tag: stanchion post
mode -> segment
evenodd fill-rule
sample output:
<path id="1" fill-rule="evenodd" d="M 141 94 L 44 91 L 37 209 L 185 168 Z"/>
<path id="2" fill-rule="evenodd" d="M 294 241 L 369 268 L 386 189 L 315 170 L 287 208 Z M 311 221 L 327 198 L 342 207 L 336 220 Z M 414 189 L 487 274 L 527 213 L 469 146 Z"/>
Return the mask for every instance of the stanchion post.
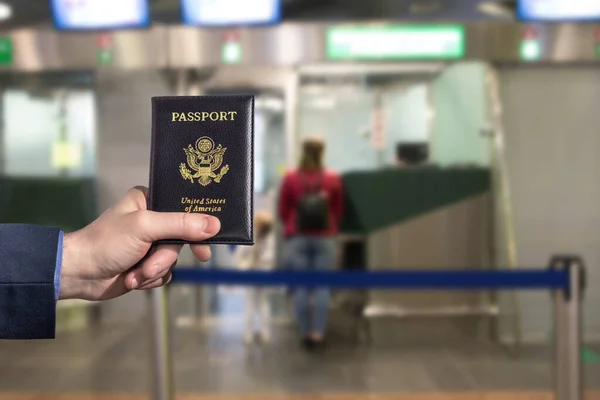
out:
<path id="1" fill-rule="evenodd" d="M 170 332 L 171 326 L 169 319 L 169 306 L 167 288 L 161 287 L 151 291 L 152 329 L 152 351 L 153 355 L 152 366 L 153 370 L 152 389 L 152 400 L 173 400 L 174 396 L 173 383 L 171 340 Z"/>
<path id="2" fill-rule="evenodd" d="M 585 279 L 585 267 L 580 257 L 568 256 L 557 256 L 551 262 L 551 268 L 566 270 L 569 278 L 568 288 L 554 291 L 555 360 L 554 372 L 555 392 L 555 400 L 583 400 L 583 375 L 581 357 L 582 325 L 582 303 Z"/>

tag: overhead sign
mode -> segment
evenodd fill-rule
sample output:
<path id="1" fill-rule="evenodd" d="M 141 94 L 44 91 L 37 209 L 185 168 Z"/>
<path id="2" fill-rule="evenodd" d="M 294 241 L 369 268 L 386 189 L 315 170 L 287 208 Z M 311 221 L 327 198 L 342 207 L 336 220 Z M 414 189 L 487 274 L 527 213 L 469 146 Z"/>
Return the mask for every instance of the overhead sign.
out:
<path id="1" fill-rule="evenodd" d="M 181 0 L 181 6 L 184 23 L 188 25 L 211 27 L 238 26 L 263 25 L 267 25 L 279 23 L 281 19 L 282 0 Z"/>
<path id="2" fill-rule="evenodd" d="M 596 0 L 517 0 L 517 13 L 520 20 L 525 21 L 535 21 L 539 22 L 546 21 L 563 21 L 567 22 L 578 21 L 600 21 L 600 1 Z"/>
<path id="3" fill-rule="evenodd" d="M 13 61 L 13 43 L 11 37 L 0 37 L 0 65 L 11 65 Z"/>
<path id="4" fill-rule="evenodd" d="M 67 30 L 87 30 L 110 29 L 122 29 L 148 27 L 150 23 L 150 12 L 148 0 L 52 0 L 51 4 L 54 22 L 58 29 Z"/>
<path id="5" fill-rule="evenodd" d="M 431 59 L 458 59 L 464 57 L 466 45 L 465 30 L 462 25 L 408 25 L 404 26 L 385 26 L 333 27 L 328 30 L 326 48 L 328 60 L 394 60 L 401 59 L 408 60 Z"/>

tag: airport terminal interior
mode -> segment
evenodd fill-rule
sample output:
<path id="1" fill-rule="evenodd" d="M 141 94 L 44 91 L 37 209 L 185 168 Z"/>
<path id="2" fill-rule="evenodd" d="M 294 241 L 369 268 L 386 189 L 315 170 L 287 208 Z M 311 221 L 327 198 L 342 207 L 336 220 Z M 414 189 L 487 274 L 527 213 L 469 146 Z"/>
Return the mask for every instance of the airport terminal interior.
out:
<path id="1" fill-rule="evenodd" d="M 314 295 L 308 305 L 327 314 L 323 344 L 309 346 L 300 333 L 296 301 L 302 291 L 294 285 L 276 284 L 264 287 L 238 281 L 205 282 L 185 275 L 251 271 L 240 264 L 241 245 L 214 244 L 210 261 L 199 262 L 185 245 L 167 287 L 133 292 L 109 301 L 59 300 L 56 307 L 56 338 L 47 340 L 0 340 L 0 400 L 215 400 L 219 399 L 378 400 L 600 400 L 600 223 L 600 2 L 596 0 L 93 0 L 1 0 L 0 5 L 0 222 L 60 227 L 65 233 L 78 231 L 94 221 L 132 187 L 149 184 L 153 116 L 151 97 L 254 95 L 253 142 L 253 213 L 271 215 L 273 238 L 270 274 L 286 276 L 294 259 L 281 215 L 283 181 L 302 164 L 307 140 L 317 137 L 324 146 L 323 166 L 339 176 L 343 193 L 343 211 L 333 236 L 331 271 L 342 276 L 365 276 L 360 286 L 332 287 L 324 307 Z M 564 277 L 564 284 L 536 282 L 533 276 Z M 261 315 L 255 332 L 248 328 L 249 311 Z"/>

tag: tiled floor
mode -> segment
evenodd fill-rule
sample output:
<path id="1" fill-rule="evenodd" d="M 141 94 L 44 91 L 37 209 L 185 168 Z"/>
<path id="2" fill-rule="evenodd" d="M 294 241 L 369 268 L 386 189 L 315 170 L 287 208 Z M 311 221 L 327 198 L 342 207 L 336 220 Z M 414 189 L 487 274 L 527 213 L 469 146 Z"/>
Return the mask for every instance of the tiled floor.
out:
<path id="1" fill-rule="evenodd" d="M 512 357 L 496 344 L 473 340 L 429 340 L 398 342 L 375 341 L 372 345 L 359 344 L 348 336 L 331 336 L 327 351 L 319 354 L 308 354 L 301 349 L 293 326 L 281 324 L 274 328 L 272 341 L 265 345 L 245 346 L 242 341 L 242 325 L 234 318 L 226 318 L 203 328 L 175 328 L 173 351 L 175 387 L 180 400 L 232 400 L 243 394 L 253 400 L 350 400 L 358 399 L 383 400 L 470 400 L 549 399 L 552 387 L 552 350 L 546 347 L 525 347 L 518 358 Z M 54 341 L 0 342 L 0 400 L 143 400 L 149 392 L 152 380 L 150 336 L 149 325 L 144 321 L 127 325 L 103 325 L 101 329 L 61 334 Z M 600 399 L 600 364 L 585 364 L 586 400 Z M 378 327 L 391 337 L 397 337 L 399 328 L 396 323 Z"/>
<path id="2" fill-rule="evenodd" d="M 175 400 L 237 400 L 241 398 L 245 400 L 553 400 L 552 394 L 547 392 L 487 392 L 483 393 L 462 393 L 444 394 L 440 393 L 428 394 L 389 394 L 385 395 L 373 394 L 369 395 L 359 394 L 311 395 L 191 395 L 177 395 Z M 30 395 L 16 394 L 4 394 L 2 400 L 149 400 L 149 396 L 137 395 L 105 395 L 71 394 L 67 395 L 47 394 Z M 586 393 L 586 400 L 600 400 L 600 392 Z"/>
<path id="3" fill-rule="evenodd" d="M 239 324 L 221 324 L 207 330 L 195 329 L 177 330 L 174 346 L 175 382 L 178 393 L 212 394 L 301 394 L 305 395 L 325 393 L 388 394 L 411 393 L 475 393 L 505 391 L 522 392 L 545 392 L 551 389 L 551 353 L 545 348 L 525 348 L 520 357 L 515 359 L 493 344 L 468 344 L 452 343 L 416 347 L 360 346 L 347 342 L 337 341 L 330 343 L 329 349 L 321 354 L 307 354 L 299 348 L 294 331 L 289 327 L 278 327 L 271 344 L 249 347 L 242 344 Z M 53 341 L 15 342 L 0 342 L 0 393 L 80 393 L 145 395 L 151 381 L 151 360 L 147 324 L 129 326 L 107 326 L 96 332 L 91 331 L 63 334 Z M 600 388 L 600 365 L 587 364 L 585 370 L 588 389 Z"/>

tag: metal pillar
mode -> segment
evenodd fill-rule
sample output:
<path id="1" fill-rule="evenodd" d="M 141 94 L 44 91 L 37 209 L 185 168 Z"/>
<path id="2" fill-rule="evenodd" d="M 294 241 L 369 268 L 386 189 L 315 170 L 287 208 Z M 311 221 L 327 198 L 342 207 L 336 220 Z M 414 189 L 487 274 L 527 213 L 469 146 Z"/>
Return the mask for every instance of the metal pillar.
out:
<path id="1" fill-rule="evenodd" d="M 491 261 L 495 265 L 499 263 L 505 265 L 512 270 L 516 269 L 518 264 L 516 234 L 514 226 L 514 217 L 510 187 L 510 177 L 505 149 L 505 134 L 503 122 L 503 105 L 501 97 L 499 77 L 496 69 L 488 64 L 487 70 L 486 85 L 488 97 L 489 117 L 491 125 L 490 156 L 490 162 L 492 174 L 493 227 L 494 231 L 493 255 L 495 259 Z M 512 354 L 517 356 L 522 345 L 521 310 L 518 294 L 514 291 L 509 291 L 506 306 L 511 327 L 513 343 Z M 505 248 L 501 257 L 496 251 L 496 247 L 502 244 Z M 499 300 L 497 295 L 493 295 L 494 300 Z"/>
<path id="2" fill-rule="evenodd" d="M 152 320 L 152 331 L 153 375 L 152 400 L 172 400 L 174 396 L 171 345 L 170 340 L 170 333 L 171 325 L 169 319 L 169 306 L 167 288 L 162 287 L 151 290 Z"/>
<path id="3" fill-rule="evenodd" d="M 554 371 L 555 393 L 556 400 L 583 400 L 583 394 L 582 368 L 581 357 L 582 325 L 582 309 L 581 305 L 583 295 L 585 270 L 581 258 L 567 256 L 565 257 L 555 257 L 551 263 L 551 268 L 567 270 L 569 277 L 569 286 L 567 290 L 557 290 L 553 293 L 554 299 L 554 320 L 555 362 Z"/>

